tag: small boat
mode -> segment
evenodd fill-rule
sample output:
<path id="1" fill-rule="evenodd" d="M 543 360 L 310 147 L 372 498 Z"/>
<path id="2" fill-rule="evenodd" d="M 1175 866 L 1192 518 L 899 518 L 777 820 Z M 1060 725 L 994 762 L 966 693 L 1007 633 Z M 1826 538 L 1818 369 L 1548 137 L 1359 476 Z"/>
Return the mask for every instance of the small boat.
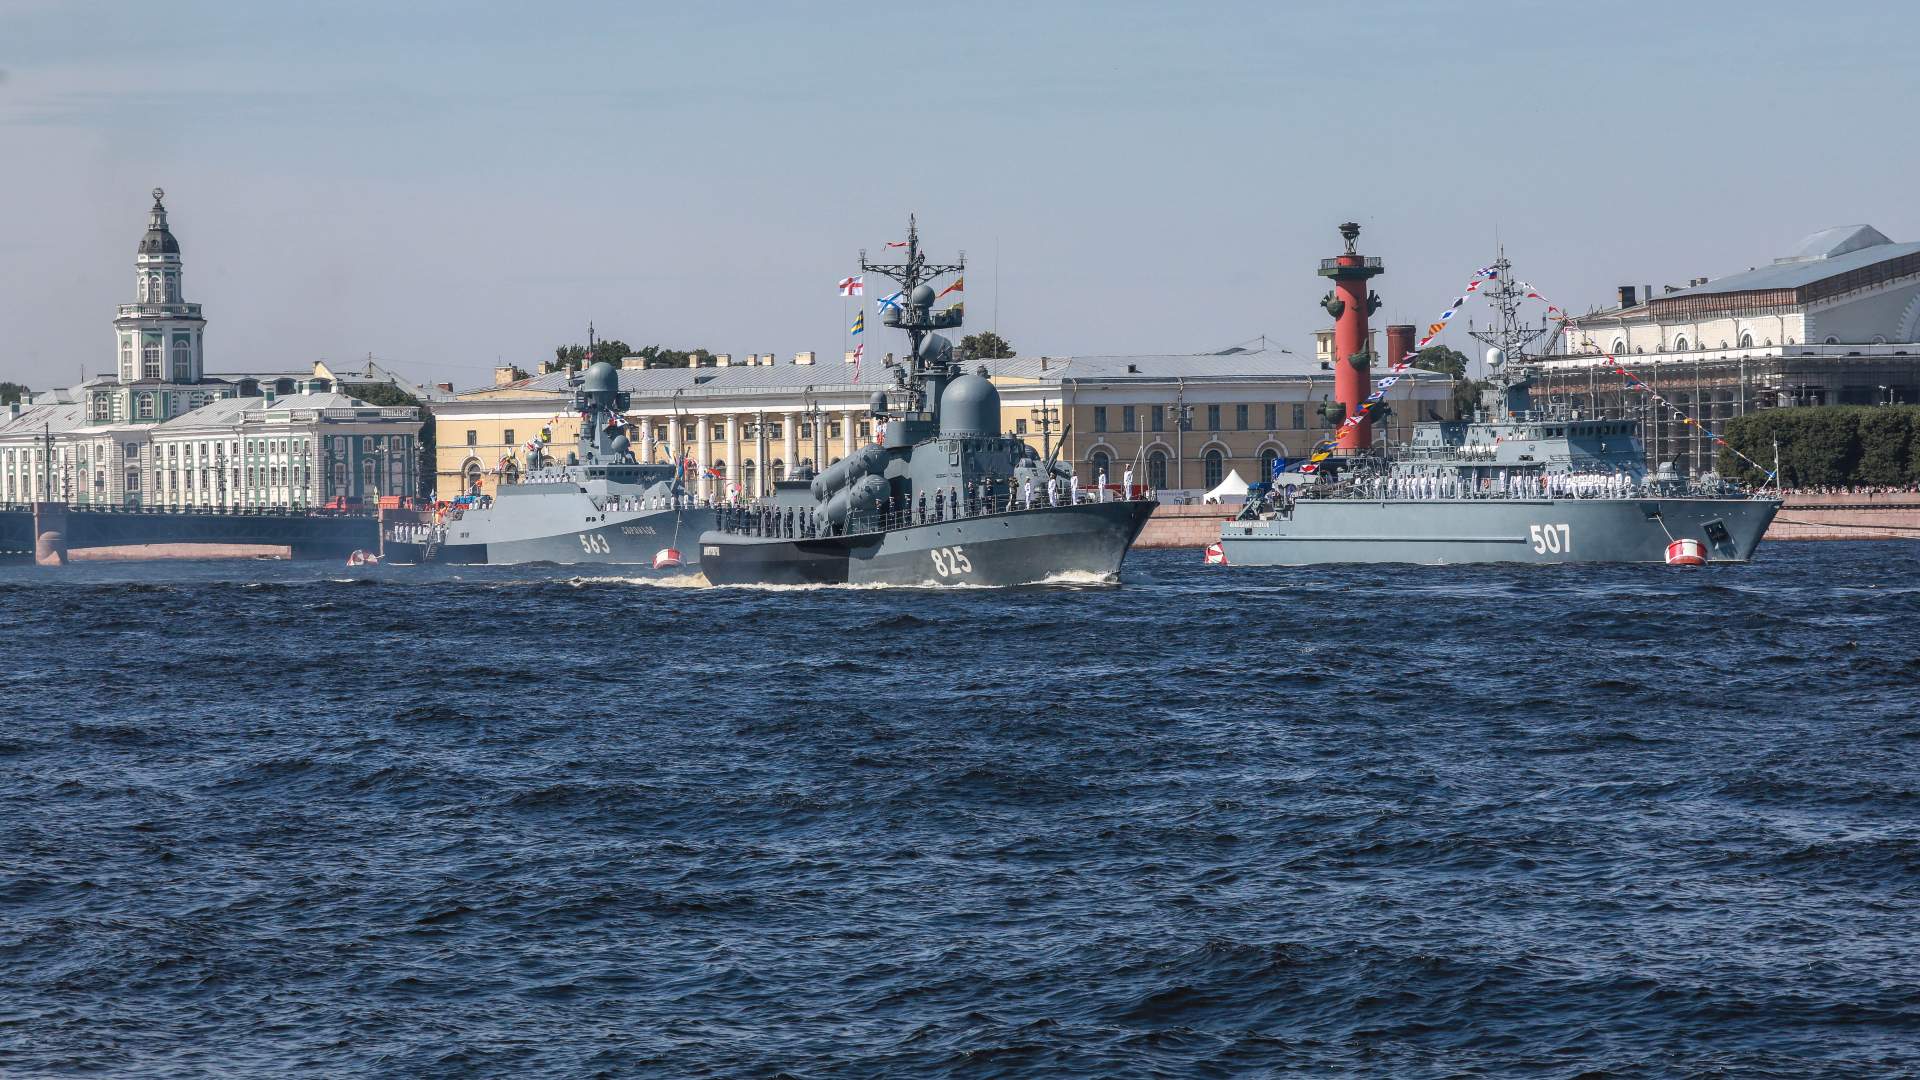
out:
<path id="1" fill-rule="evenodd" d="M 347 559 L 347 566 L 351 568 L 372 565 L 377 565 L 381 562 L 379 555 L 363 550 L 354 550 Z"/>

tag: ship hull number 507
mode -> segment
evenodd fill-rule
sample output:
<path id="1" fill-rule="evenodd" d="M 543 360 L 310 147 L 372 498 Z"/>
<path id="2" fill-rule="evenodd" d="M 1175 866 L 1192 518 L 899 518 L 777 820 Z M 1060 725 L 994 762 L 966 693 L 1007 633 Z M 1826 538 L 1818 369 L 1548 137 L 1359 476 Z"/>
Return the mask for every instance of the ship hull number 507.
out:
<path id="1" fill-rule="evenodd" d="M 936 573 L 942 578 L 972 572 L 973 566 L 961 547 L 931 548 L 930 553 Z"/>
<path id="2" fill-rule="evenodd" d="M 1565 554 L 1571 552 L 1570 526 L 1566 524 L 1557 524 L 1539 525 L 1530 526 L 1530 537 L 1532 549 L 1538 554 Z"/>

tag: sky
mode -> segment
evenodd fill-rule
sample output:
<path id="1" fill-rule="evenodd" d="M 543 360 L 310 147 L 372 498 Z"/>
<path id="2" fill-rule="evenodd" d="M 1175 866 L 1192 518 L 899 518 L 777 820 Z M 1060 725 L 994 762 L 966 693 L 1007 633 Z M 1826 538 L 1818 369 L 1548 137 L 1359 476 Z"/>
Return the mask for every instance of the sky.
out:
<path id="1" fill-rule="evenodd" d="M 1677 283 L 1766 263 L 1818 228 L 1869 222 L 1896 240 L 1920 240 L 1917 4 L 1460 2 L 1170 3 L 970 0 L 966 4 L 610 3 L 112 3 L 0 0 L 0 377 L 43 388 L 113 367 L 113 305 L 133 300 L 132 260 L 154 186 L 162 186 L 185 261 L 185 297 L 205 305 L 209 371 L 286 370 L 371 356 L 419 380 L 484 385 L 497 362 L 531 367 L 594 327 L 633 345 L 838 357 L 848 312 L 833 285 L 919 217 L 923 243 L 937 260 L 966 253 L 967 331 L 995 328 L 1023 354 L 1208 352 L 1257 338 L 1306 353 L 1324 316 L 1317 260 L 1339 252 L 1338 222 L 1362 223 L 1361 250 L 1384 258 L 1377 322 L 1430 322 L 1501 244 L 1523 278 L 1575 311 L 1611 303 L 1617 284 Z M 899 347 L 876 326 L 869 351 Z M 1461 327 L 1442 340 L 1470 352 Z"/>

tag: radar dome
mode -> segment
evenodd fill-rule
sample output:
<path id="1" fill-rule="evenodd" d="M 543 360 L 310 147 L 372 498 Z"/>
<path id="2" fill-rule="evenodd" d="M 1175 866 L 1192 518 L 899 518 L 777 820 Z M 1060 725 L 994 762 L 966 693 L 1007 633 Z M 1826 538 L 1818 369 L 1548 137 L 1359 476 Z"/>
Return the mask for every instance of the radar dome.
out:
<path id="1" fill-rule="evenodd" d="M 610 443 L 610 448 L 614 454 L 622 456 L 626 455 L 630 449 L 631 443 L 628 437 L 624 435 L 617 435 Z"/>
<path id="2" fill-rule="evenodd" d="M 592 364 L 587 370 L 583 378 L 582 393 L 609 393 L 616 392 L 618 388 L 618 370 L 609 363 L 603 361 Z"/>
<path id="3" fill-rule="evenodd" d="M 998 434 L 1000 423 L 1000 394 L 980 368 L 975 373 L 960 376 L 948 384 L 941 396 L 940 433 L 942 437 L 967 436 L 989 436 Z"/>
<path id="4" fill-rule="evenodd" d="M 925 307 L 930 306 L 936 298 L 934 291 L 930 286 L 923 284 L 915 287 L 908 296 L 908 303 L 913 306 Z"/>
<path id="5" fill-rule="evenodd" d="M 1496 348 L 1489 348 L 1485 355 L 1485 362 L 1488 369 L 1497 369 L 1505 363 L 1506 355 L 1503 350 Z"/>

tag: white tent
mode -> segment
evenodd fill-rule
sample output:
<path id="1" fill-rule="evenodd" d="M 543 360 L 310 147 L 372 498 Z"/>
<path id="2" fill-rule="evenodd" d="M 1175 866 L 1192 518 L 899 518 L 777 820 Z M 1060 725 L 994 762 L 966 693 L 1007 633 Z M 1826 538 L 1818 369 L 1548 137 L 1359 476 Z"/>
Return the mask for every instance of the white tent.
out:
<path id="1" fill-rule="evenodd" d="M 1231 470 L 1220 484 L 1203 496 L 1203 502 L 1210 503 L 1244 502 L 1249 488 L 1248 483 L 1238 475 L 1237 470 Z"/>

